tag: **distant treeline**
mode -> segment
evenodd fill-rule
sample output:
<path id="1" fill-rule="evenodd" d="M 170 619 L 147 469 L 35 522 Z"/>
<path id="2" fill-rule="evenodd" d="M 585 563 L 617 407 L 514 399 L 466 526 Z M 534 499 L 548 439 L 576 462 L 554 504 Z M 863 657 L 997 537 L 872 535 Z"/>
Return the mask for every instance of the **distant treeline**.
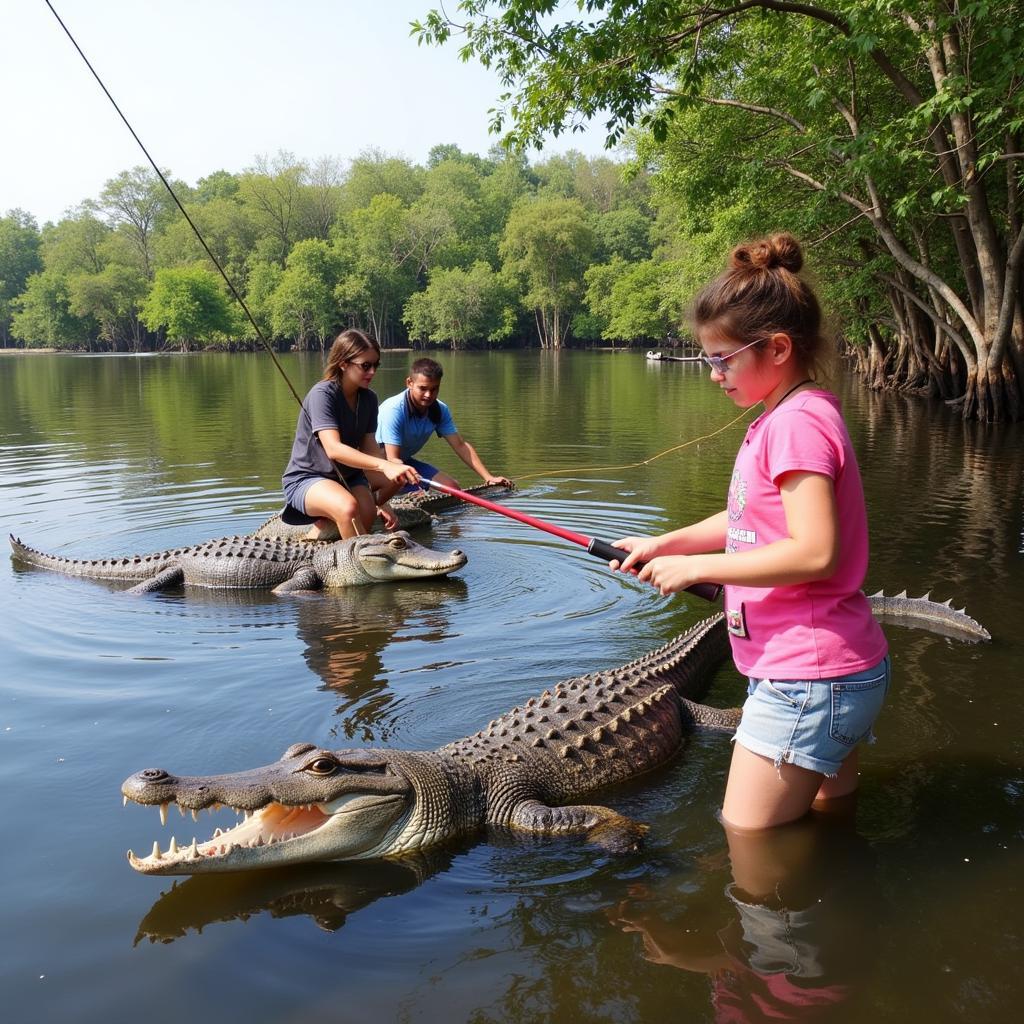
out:
<path id="1" fill-rule="evenodd" d="M 214 172 L 194 185 L 172 181 L 174 189 L 265 335 L 281 348 L 323 348 L 344 326 L 359 326 L 386 346 L 561 346 L 604 341 L 664 344 L 678 332 L 689 277 L 671 212 L 659 205 L 649 172 L 606 158 L 589 159 L 574 151 L 533 164 L 497 149 L 484 158 L 445 144 L 432 149 L 425 166 L 377 152 L 364 153 L 347 164 L 328 158 L 310 164 L 285 153 L 261 159 L 243 173 Z M 110 179 L 101 193 L 40 230 L 32 216 L 16 209 L 0 220 L 0 343 L 113 352 L 160 349 L 253 348 L 257 335 L 157 176 L 141 166 Z"/>

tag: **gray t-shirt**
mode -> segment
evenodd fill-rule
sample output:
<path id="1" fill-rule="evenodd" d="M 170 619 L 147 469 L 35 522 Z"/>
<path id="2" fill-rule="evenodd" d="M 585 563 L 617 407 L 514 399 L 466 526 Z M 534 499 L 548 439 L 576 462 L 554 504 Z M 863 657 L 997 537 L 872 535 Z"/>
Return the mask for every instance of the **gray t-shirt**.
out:
<path id="1" fill-rule="evenodd" d="M 361 474 L 362 470 L 336 464 L 327 456 L 317 435 L 318 430 L 329 429 L 337 430 L 344 444 L 360 450 L 366 434 L 373 435 L 377 427 L 378 398 L 372 390 L 361 388 L 357 394 L 356 411 L 352 410 L 345 399 L 341 388 L 333 381 L 320 381 L 310 389 L 303 401 L 297 424 L 291 456 L 282 479 L 283 488 L 287 494 L 298 481 L 311 477 L 336 479 L 335 466 L 346 480 Z"/>

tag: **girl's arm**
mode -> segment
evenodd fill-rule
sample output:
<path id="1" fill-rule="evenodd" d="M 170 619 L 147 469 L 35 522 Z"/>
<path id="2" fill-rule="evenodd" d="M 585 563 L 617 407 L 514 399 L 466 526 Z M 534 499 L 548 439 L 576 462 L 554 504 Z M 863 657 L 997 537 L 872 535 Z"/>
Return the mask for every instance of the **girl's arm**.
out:
<path id="1" fill-rule="evenodd" d="M 702 521 L 656 537 L 627 537 L 614 541 L 613 545 L 629 553 L 621 562 L 609 562 L 610 568 L 622 571 L 631 571 L 635 563 L 648 561 L 656 557 L 670 555 L 688 555 L 724 549 L 728 519 L 726 510 L 722 511 Z"/>
<path id="2" fill-rule="evenodd" d="M 833 482 L 829 476 L 808 472 L 791 472 L 780 478 L 780 490 L 789 536 L 761 547 L 739 553 L 657 557 L 640 571 L 639 578 L 654 585 L 664 594 L 674 593 L 697 582 L 711 582 L 758 587 L 770 587 L 803 583 L 829 578 L 835 571 L 839 553 L 839 534 Z"/>

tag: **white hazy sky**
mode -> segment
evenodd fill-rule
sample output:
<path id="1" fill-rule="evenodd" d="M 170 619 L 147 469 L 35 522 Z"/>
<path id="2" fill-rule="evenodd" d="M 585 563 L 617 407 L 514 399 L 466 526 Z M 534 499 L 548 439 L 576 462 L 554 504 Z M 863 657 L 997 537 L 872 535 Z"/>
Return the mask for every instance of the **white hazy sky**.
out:
<path id="1" fill-rule="evenodd" d="M 420 47 L 409 33 L 409 23 L 439 4 L 436 0 L 50 0 L 159 166 L 190 183 L 220 168 L 236 173 L 251 165 L 255 156 L 285 150 L 309 162 L 325 155 L 347 160 L 372 147 L 422 163 L 433 144 L 454 143 L 465 151 L 484 154 L 493 143 L 487 112 L 502 91 L 496 75 L 475 63 L 462 64 L 455 45 Z M 146 160 L 43 0 L 0 0 L 0 214 L 17 207 L 32 213 L 42 225 L 87 198 L 97 197 L 107 179 Z M 545 154 L 576 148 L 591 156 L 605 153 L 600 125 L 585 132 L 553 140 Z"/>

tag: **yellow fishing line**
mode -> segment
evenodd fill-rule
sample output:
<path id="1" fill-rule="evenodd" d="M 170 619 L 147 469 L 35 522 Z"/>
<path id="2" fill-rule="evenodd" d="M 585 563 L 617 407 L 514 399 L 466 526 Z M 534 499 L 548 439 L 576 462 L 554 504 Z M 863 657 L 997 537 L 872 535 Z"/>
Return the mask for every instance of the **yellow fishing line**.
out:
<path id="1" fill-rule="evenodd" d="M 515 479 L 518 481 L 539 477 L 553 477 L 571 474 L 617 470 L 626 470 L 645 466 L 667 455 L 699 443 L 714 437 L 727 430 L 749 414 L 756 406 L 742 412 L 735 418 L 714 431 L 662 451 L 643 461 L 630 464 L 573 468 L 550 471 L 544 471 L 520 476 Z"/>

